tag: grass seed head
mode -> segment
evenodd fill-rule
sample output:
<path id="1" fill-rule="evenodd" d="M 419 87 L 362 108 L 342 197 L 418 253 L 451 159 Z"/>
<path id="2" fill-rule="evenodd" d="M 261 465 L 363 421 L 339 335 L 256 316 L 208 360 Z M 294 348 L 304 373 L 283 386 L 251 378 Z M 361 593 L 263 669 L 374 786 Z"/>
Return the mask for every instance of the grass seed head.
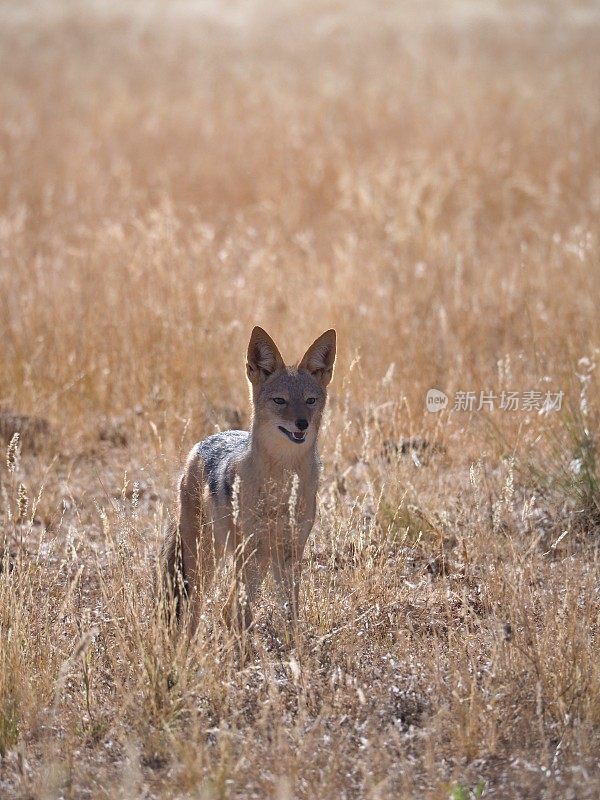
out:
<path id="1" fill-rule="evenodd" d="M 6 462 L 9 473 L 15 473 L 19 468 L 21 456 L 21 445 L 19 432 L 15 432 L 12 437 L 8 446 L 6 454 Z"/>
<path id="2" fill-rule="evenodd" d="M 17 494 L 18 518 L 20 522 L 24 521 L 27 516 L 29 502 L 27 490 L 23 483 L 19 483 Z"/>

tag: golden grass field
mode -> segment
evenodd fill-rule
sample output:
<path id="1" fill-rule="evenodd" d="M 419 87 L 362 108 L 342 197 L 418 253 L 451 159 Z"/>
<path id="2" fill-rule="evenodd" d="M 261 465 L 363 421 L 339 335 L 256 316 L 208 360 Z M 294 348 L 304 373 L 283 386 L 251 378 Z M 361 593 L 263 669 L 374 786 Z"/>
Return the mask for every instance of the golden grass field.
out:
<path id="1" fill-rule="evenodd" d="M 250 2 L 12 2 L 0 6 L 0 435 L 8 453 L 0 465 L 0 798 L 324 799 L 596 798 L 600 796 L 600 465 L 597 461 L 600 267 L 600 5 L 589 2 Z M 176 477 L 191 443 L 217 430 L 249 423 L 244 354 L 252 325 L 265 326 L 290 361 L 330 325 L 338 330 L 339 356 L 321 441 L 323 468 L 319 518 L 306 553 L 300 626 L 290 638 L 266 585 L 252 636 L 255 656 L 242 667 L 219 619 L 217 597 L 208 605 L 195 642 L 170 637 L 155 609 L 153 589 L 164 523 L 174 507 Z M 498 409 L 501 391 L 564 392 L 561 410 Z M 458 391 L 495 393 L 495 409 L 453 410 Z M 426 411 L 425 394 L 433 386 L 448 393 L 450 404 L 441 414 Z"/>

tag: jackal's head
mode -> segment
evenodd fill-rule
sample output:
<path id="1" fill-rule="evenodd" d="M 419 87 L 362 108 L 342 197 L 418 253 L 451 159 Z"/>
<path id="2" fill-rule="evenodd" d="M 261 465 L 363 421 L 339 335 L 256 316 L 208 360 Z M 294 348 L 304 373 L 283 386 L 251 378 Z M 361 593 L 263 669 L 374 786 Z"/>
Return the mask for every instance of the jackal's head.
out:
<path id="1" fill-rule="evenodd" d="M 269 335 L 261 327 L 254 327 L 248 347 L 246 370 L 250 382 L 254 414 L 254 430 L 258 432 L 263 441 L 270 440 L 284 447 L 297 447 L 315 442 L 327 396 L 327 387 L 332 377 L 336 351 L 336 332 L 329 329 L 314 341 L 296 366 L 286 366 L 277 347 Z"/>

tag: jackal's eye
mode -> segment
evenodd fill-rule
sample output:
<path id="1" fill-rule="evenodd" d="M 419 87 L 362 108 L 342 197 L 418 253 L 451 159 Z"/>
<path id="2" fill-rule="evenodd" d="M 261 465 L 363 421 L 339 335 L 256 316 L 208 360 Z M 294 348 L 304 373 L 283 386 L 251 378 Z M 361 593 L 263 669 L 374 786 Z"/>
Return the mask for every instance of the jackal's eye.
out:
<path id="1" fill-rule="evenodd" d="M 271 399 L 273 400 L 273 402 L 279 405 L 282 405 L 286 403 L 286 400 L 283 398 L 279 397 L 275 397 Z"/>
<path id="2" fill-rule="evenodd" d="M 316 400 L 316 398 L 314 397 L 310 397 L 306 399 L 306 403 L 310 405 L 315 404 Z"/>

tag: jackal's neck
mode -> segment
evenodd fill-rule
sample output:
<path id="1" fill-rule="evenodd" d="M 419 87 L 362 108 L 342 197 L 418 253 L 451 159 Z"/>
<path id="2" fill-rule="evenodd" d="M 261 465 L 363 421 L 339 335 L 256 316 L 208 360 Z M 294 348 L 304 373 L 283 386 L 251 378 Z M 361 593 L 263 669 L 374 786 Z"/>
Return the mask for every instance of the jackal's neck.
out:
<path id="1" fill-rule="evenodd" d="M 249 454 L 250 458 L 263 475 L 274 478 L 283 477 L 285 473 L 299 473 L 311 471 L 318 462 L 317 451 L 317 435 L 310 441 L 301 444 L 289 443 L 279 431 L 266 430 L 254 424 L 250 431 Z"/>

